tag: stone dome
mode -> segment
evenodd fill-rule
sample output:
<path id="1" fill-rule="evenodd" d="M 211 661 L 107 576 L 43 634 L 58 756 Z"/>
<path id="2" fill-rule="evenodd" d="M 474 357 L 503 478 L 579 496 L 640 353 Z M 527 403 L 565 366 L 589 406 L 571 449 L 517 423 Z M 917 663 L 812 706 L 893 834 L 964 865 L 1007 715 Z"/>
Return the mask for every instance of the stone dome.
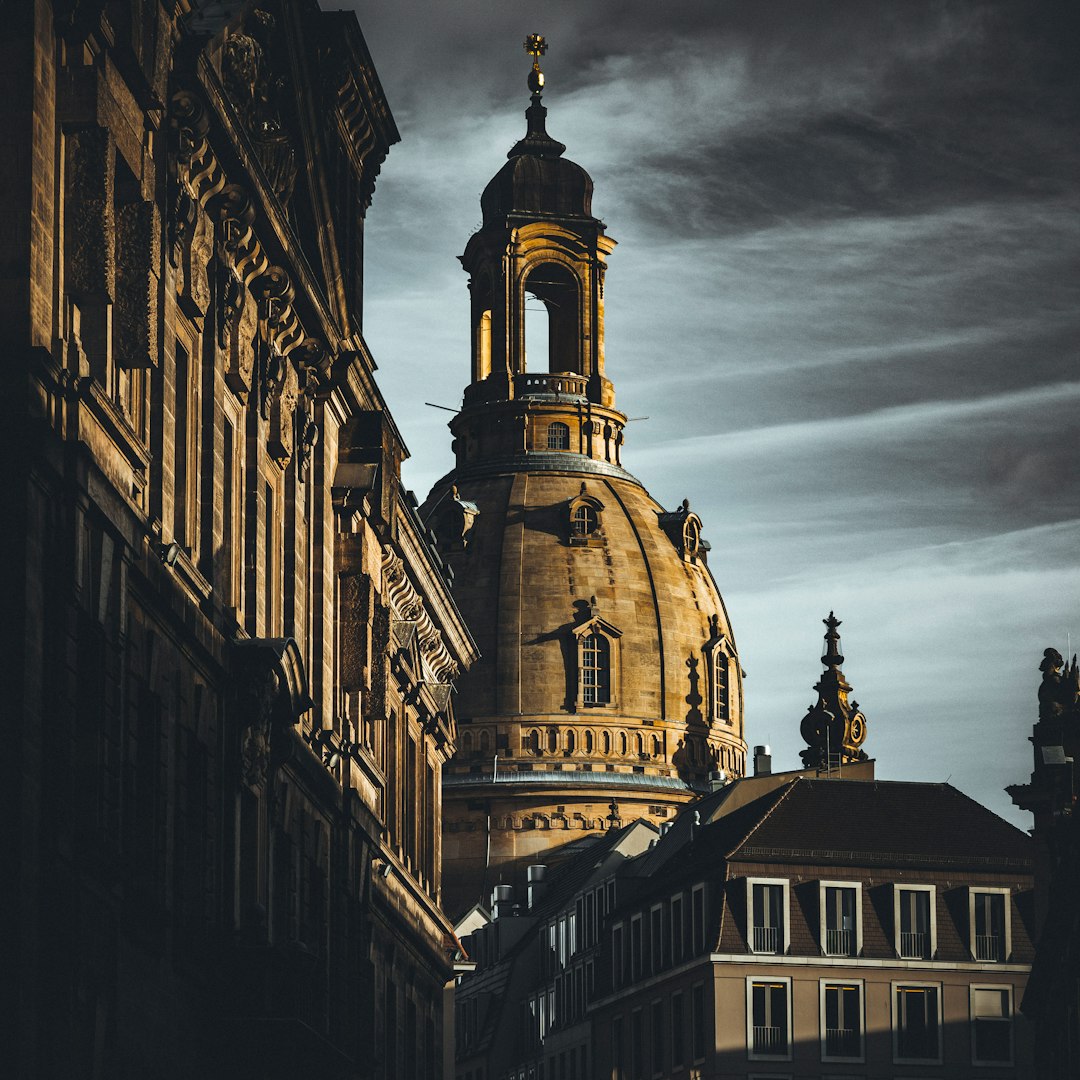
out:
<path id="1" fill-rule="evenodd" d="M 479 645 L 482 659 L 458 681 L 459 765 L 470 766 L 485 731 L 491 753 L 501 744 L 500 766 L 508 772 L 555 768 L 593 774 L 603 784 L 609 771 L 627 771 L 647 787 L 652 777 L 672 777 L 694 787 L 705 782 L 710 771 L 722 769 L 735 776 L 744 770 L 741 675 L 726 609 L 708 566 L 698 518 L 686 507 L 666 512 L 627 471 L 582 457 L 580 472 L 553 453 L 549 464 L 534 457 L 514 471 L 463 470 L 437 485 L 423 511 L 442 542 L 447 538 L 443 523 L 461 520 L 450 508 L 461 503 L 476 509 L 463 543 L 443 545 L 455 576 L 454 596 Z M 608 642 L 609 685 L 592 695 L 582 681 L 582 638 L 594 634 Z"/>
<path id="2" fill-rule="evenodd" d="M 511 158 L 490 181 L 480 198 L 484 222 L 513 213 L 590 217 L 593 181 L 584 168 L 565 157 L 537 156 L 529 152 Z"/>

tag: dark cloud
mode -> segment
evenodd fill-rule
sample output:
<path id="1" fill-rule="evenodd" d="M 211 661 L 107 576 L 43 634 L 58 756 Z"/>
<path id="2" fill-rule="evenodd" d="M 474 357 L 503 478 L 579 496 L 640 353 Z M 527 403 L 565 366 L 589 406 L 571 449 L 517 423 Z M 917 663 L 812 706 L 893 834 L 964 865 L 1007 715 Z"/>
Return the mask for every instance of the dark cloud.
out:
<path id="1" fill-rule="evenodd" d="M 845 650 L 883 776 L 952 780 L 1013 820 L 1002 785 L 1023 780 L 1041 649 L 1080 632 L 1080 364 L 1080 284 L 1078 4 L 995 2 L 662 2 L 436 3 L 404 0 L 361 7 L 360 20 L 403 136 L 380 175 L 369 220 L 366 332 L 380 366 L 379 378 L 414 456 L 405 476 L 421 495 L 451 464 L 445 416 L 422 403 L 457 404 L 467 375 L 467 286 L 456 260 L 479 220 L 479 193 L 525 126 L 525 33 L 547 34 L 549 128 L 596 180 L 595 207 L 617 240 L 606 292 L 608 370 L 631 424 L 626 463 L 666 505 L 688 496 L 704 519 L 746 669 L 749 739 L 772 742 L 779 761 L 796 763 L 797 724 L 817 674 L 821 617 L 833 606 L 845 620 Z M 934 739 L 939 777 L 912 748 Z"/>

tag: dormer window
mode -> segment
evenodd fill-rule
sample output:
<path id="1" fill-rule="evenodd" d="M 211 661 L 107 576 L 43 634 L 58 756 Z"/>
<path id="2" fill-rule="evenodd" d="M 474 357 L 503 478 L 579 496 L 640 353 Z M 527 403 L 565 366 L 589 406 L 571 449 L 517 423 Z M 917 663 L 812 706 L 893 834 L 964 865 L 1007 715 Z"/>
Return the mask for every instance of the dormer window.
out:
<path id="1" fill-rule="evenodd" d="M 568 425 L 562 422 L 556 421 L 549 425 L 547 431 L 547 446 L 548 450 L 566 451 L 570 450 L 570 430 Z"/>
<path id="2" fill-rule="evenodd" d="M 595 615 L 595 598 L 592 606 L 594 614 L 592 618 L 573 630 L 577 647 L 577 707 L 582 708 L 594 708 L 614 705 L 617 695 L 618 649 L 621 632 Z"/>
<path id="3" fill-rule="evenodd" d="M 570 545 L 588 546 L 596 542 L 599 538 L 602 522 L 603 502 L 587 494 L 585 484 L 582 483 L 580 493 L 566 504 L 568 515 L 567 521 Z"/>
<path id="4" fill-rule="evenodd" d="M 683 548 L 684 556 L 688 558 L 693 558 L 697 555 L 700 543 L 700 527 L 695 516 L 690 516 L 686 521 L 683 528 Z"/>
<path id="5" fill-rule="evenodd" d="M 588 504 L 584 503 L 575 508 L 571 520 L 571 537 L 584 538 L 595 532 L 598 524 L 598 516 L 594 508 Z"/>

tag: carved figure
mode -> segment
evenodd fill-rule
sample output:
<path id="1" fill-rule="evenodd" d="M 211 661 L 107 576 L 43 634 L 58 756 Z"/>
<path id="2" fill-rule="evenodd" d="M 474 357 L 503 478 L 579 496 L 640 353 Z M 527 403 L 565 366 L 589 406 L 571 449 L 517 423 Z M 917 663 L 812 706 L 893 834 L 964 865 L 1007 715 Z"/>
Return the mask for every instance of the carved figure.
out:
<path id="1" fill-rule="evenodd" d="M 1039 711 L 1039 720 L 1057 719 L 1066 713 L 1075 711 L 1080 700 L 1080 671 L 1075 654 L 1068 665 L 1061 654 L 1054 648 L 1046 648 L 1040 668 L 1044 675 L 1038 691 Z"/>

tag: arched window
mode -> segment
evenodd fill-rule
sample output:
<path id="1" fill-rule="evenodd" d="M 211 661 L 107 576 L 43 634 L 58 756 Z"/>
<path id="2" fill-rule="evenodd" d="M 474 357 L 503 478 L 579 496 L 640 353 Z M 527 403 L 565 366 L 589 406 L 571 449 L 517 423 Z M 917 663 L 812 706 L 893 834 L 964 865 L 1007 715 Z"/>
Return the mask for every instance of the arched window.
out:
<path id="1" fill-rule="evenodd" d="M 461 749 L 463 753 L 470 753 L 473 751 L 474 741 L 472 733 L 467 731 L 461 736 Z"/>
<path id="2" fill-rule="evenodd" d="M 620 756 L 626 756 L 628 751 L 628 742 L 626 732 L 621 732 L 619 736 Z"/>
<path id="3" fill-rule="evenodd" d="M 550 727 L 548 734 L 548 750 L 551 754 L 557 752 L 558 746 L 558 729 L 554 727 Z"/>
<path id="4" fill-rule="evenodd" d="M 598 516 L 594 507 L 587 503 L 582 503 L 574 508 L 571 518 L 571 535 L 575 537 L 587 537 L 597 530 L 598 522 Z"/>
<path id="5" fill-rule="evenodd" d="M 660 738 L 654 734 L 651 739 L 652 747 L 652 753 L 653 757 L 658 758 L 661 756 L 661 745 Z"/>
<path id="6" fill-rule="evenodd" d="M 609 732 L 603 731 L 601 739 L 601 750 L 604 755 L 609 755 L 611 752 L 611 736 Z"/>
<path id="7" fill-rule="evenodd" d="M 610 652 L 610 644 L 606 637 L 597 633 L 590 633 L 581 639 L 581 672 L 582 700 L 584 705 L 595 705 L 608 704 L 610 700 L 610 677 L 611 673 Z"/>
<path id="8" fill-rule="evenodd" d="M 479 740 L 479 749 L 481 753 L 488 753 L 490 746 L 490 737 L 488 731 L 485 730 L 480 733 Z"/>
<path id="9" fill-rule="evenodd" d="M 591 730 L 587 730 L 584 735 L 584 748 L 586 752 L 591 754 L 594 750 L 594 734 Z"/>
<path id="10" fill-rule="evenodd" d="M 684 555 L 691 558 L 697 555 L 700 541 L 700 528 L 695 517 L 689 517 L 684 524 L 683 533 L 683 543 Z"/>
<path id="11" fill-rule="evenodd" d="M 577 743 L 576 732 L 573 730 L 569 730 L 566 735 L 566 751 L 571 754 L 575 752 Z"/>
<path id="12" fill-rule="evenodd" d="M 721 648 L 717 648 L 713 654 L 713 716 L 715 721 L 728 722 L 730 718 L 729 705 L 729 658 Z"/>
<path id="13" fill-rule="evenodd" d="M 547 448 L 550 450 L 559 450 L 561 451 L 570 449 L 570 430 L 567 424 L 556 421 L 549 425 L 547 431 Z"/>
<path id="14" fill-rule="evenodd" d="M 639 756 L 644 754 L 644 741 L 642 736 L 639 732 L 635 737 L 636 751 Z"/>
<path id="15" fill-rule="evenodd" d="M 539 730 L 533 729 L 527 734 L 526 744 L 526 748 L 535 754 L 539 754 L 541 749 L 541 738 Z"/>

